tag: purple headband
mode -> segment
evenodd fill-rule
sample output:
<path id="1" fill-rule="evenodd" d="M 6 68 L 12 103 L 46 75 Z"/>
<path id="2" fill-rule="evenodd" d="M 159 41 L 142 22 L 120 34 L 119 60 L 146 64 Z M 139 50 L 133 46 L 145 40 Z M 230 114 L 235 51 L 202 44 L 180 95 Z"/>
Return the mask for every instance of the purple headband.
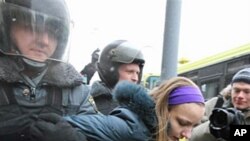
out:
<path id="1" fill-rule="evenodd" d="M 175 105 L 187 103 L 204 103 L 204 98 L 201 92 L 198 88 L 191 86 L 183 86 L 179 87 L 173 90 L 169 95 L 169 105 Z"/>

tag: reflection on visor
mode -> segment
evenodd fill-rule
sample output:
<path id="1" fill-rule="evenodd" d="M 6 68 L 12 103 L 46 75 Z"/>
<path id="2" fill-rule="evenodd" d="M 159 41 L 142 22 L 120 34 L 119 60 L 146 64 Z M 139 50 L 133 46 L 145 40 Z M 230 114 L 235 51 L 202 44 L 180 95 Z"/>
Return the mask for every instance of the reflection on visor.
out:
<path id="1" fill-rule="evenodd" d="M 59 17 L 45 14 L 24 7 L 9 3 L 0 3 L 0 22 L 3 29 L 0 29 L 0 36 L 2 36 L 2 40 L 0 40 L 0 44 L 1 46 L 0 51 L 5 54 L 8 55 L 18 56 L 30 58 L 34 60 L 38 60 L 35 57 L 24 54 L 20 47 L 16 45 L 17 41 L 10 36 L 12 25 L 18 25 L 23 29 L 27 29 L 27 31 L 31 31 L 35 37 L 37 35 L 41 35 L 44 33 L 46 33 L 52 41 L 56 41 L 56 50 L 51 49 L 53 54 L 47 53 L 51 50 L 42 49 L 43 45 L 47 46 L 41 42 L 37 42 L 33 44 L 35 45 L 29 44 L 32 50 L 36 56 L 43 56 L 40 54 L 45 54 L 49 60 L 53 60 L 67 62 L 69 54 L 68 42 L 69 36 L 70 24 L 68 15 L 62 16 L 60 19 Z M 37 49 L 33 48 L 34 47 L 38 47 Z"/>
<path id="2" fill-rule="evenodd" d="M 68 32 L 68 30 L 67 26 L 65 22 L 55 17 L 48 16 L 44 14 L 36 12 L 29 10 L 28 9 L 11 7 L 10 6 L 8 7 L 4 7 L 4 12 L 7 12 L 4 14 L 7 14 L 7 17 L 11 17 L 8 19 L 11 19 L 10 24 L 16 23 L 18 24 L 22 24 L 26 27 L 31 29 L 32 31 L 39 32 L 47 32 L 51 35 L 57 38 L 64 35 L 63 32 L 64 31 Z"/>
<path id="3" fill-rule="evenodd" d="M 131 63 L 137 59 L 144 60 L 143 55 L 140 48 L 137 48 L 140 46 L 132 44 L 128 42 L 123 42 L 125 43 L 121 43 L 118 47 L 111 50 L 110 52 L 111 60 L 115 62 L 126 63 Z"/>

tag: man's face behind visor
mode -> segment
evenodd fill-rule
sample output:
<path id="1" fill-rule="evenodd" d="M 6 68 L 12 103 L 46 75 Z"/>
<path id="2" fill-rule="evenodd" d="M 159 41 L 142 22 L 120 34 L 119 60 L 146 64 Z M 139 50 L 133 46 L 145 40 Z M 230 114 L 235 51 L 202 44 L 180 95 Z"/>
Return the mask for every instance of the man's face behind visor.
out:
<path id="1" fill-rule="evenodd" d="M 3 10 L 5 15 L 5 20 L 9 21 L 5 23 L 7 23 L 9 27 L 9 40 L 10 42 L 8 50 L 4 50 L 5 53 L 13 55 L 22 56 L 29 59 L 37 61 L 42 62 L 46 61 L 47 59 L 56 60 L 62 59 L 57 56 L 63 56 L 64 51 L 67 42 L 69 31 L 67 24 L 63 21 L 56 17 L 51 16 L 41 13 L 22 7 L 10 4 L 7 5 L 9 6 L 5 6 Z M 63 45 L 59 42 L 64 41 L 65 44 Z"/>

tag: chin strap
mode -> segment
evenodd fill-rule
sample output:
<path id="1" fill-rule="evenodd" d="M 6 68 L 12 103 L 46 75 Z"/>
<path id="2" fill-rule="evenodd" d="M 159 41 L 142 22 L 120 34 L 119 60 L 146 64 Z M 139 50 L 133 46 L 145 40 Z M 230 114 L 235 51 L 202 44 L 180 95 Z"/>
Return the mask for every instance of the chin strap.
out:
<path id="1" fill-rule="evenodd" d="M 38 76 L 47 69 L 48 63 L 46 62 L 39 62 L 35 61 L 25 58 L 21 58 L 22 61 L 21 61 L 23 64 L 24 69 L 23 72 L 24 73 L 30 77 L 33 78 Z"/>
<path id="2" fill-rule="evenodd" d="M 23 58 L 23 60 L 26 64 L 30 66 L 39 68 L 44 67 L 48 64 L 45 62 L 39 62 L 35 61 L 25 58 Z"/>

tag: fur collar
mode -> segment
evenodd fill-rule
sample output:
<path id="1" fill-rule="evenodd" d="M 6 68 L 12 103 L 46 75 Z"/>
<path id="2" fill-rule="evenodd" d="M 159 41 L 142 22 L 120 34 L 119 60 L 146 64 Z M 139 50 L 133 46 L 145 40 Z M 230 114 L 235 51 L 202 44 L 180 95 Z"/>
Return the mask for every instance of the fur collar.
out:
<path id="1" fill-rule="evenodd" d="M 49 67 L 49 68 L 46 73 L 42 80 L 42 83 L 47 83 L 47 84 L 56 86 L 61 87 L 70 87 L 74 86 L 79 85 L 82 83 L 82 78 L 80 74 L 80 73 L 77 72 L 72 65 L 64 63 L 58 62 L 52 62 Z M 5 81 L 11 83 L 18 82 L 23 80 L 22 76 L 19 74 L 20 68 L 17 63 L 13 60 L 8 58 L 9 57 L 0 57 L 0 81 Z"/>

